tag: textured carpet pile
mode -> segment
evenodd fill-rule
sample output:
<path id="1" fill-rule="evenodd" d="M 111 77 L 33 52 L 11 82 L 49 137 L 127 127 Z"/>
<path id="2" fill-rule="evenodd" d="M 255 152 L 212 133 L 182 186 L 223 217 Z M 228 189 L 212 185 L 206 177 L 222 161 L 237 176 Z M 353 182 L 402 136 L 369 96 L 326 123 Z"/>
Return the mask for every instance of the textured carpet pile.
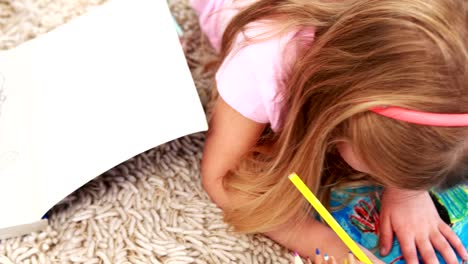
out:
<path id="1" fill-rule="evenodd" d="M 205 134 L 201 133 L 182 138 L 145 152 L 101 175 L 66 198 L 49 212 L 50 226 L 43 232 L 31 234 L 21 237 L 0 241 L 0 264 L 23 263 L 161 263 L 173 264 L 182 263 L 290 263 L 290 254 L 279 246 L 261 235 L 249 236 L 233 234 L 222 220 L 222 213 L 209 199 L 201 187 L 199 172 L 199 163 Z M 88 8 L 102 4 L 104 0 L 0 0 L 0 49 L 9 49 L 38 35 L 43 34 L 85 12 Z M 195 15 L 185 0 L 170 0 L 169 4 L 173 13 L 185 32 L 183 43 L 185 52 L 202 101 L 206 107 L 210 94 L 210 85 L 213 71 L 206 68 L 202 60 L 211 51 L 203 43 Z"/>

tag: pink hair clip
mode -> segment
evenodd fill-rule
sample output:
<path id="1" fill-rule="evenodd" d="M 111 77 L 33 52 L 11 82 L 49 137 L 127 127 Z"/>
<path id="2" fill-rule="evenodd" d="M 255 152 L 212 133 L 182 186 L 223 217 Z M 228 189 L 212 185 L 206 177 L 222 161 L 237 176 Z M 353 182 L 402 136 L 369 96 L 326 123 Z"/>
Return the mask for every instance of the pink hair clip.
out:
<path id="1" fill-rule="evenodd" d="M 398 120 L 421 125 L 425 125 L 445 127 L 457 127 L 468 126 L 468 113 L 464 114 L 456 114 L 436 113 L 424 112 L 391 106 L 382 106 L 369 109 L 373 112 L 383 116 Z"/>

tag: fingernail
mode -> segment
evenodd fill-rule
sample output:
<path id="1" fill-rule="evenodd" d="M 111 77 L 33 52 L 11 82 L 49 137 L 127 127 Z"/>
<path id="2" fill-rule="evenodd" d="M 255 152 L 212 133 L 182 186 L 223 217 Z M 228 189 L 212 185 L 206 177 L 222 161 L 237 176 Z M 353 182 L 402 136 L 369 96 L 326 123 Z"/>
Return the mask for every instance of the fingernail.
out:
<path id="1" fill-rule="evenodd" d="M 385 255 L 386 253 L 386 248 L 382 247 L 380 250 L 380 255 Z"/>
<path id="2" fill-rule="evenodd" d="M 294 256 L 298 256 L 298 253 L 296 252 L 294 252 Z"/>
<path id="3" fill-rule="evenodd" d="M 325 253 L 324 256 L 324 260 L 327 261 L 328 261 L 329 257 L 327 253 Z"/>
<path id="4" fill-rule="evenodd" d="M 315 251 L 316 255 L 320 255 L 320 249 L 318 248 L 317 247 Z"/>

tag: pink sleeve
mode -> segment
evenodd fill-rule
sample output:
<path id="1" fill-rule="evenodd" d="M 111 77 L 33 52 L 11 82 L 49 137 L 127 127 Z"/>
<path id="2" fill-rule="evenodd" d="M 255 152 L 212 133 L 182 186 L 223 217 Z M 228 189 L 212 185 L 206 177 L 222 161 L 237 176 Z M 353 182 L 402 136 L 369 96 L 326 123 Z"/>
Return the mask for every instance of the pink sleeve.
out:
<path id="1" fill-rule="evenodd" d="M 259 123 L 269 123 L 269 118 L 266 109 L 264 99 L 262 95 L 262 89 L 265 85 L 264 79 L 268 77 L 262 75 L 255 66 L 254 61 L 250 54 L 252 50 L 250 45 L 239 50 L 231 52 L 223 62 L 216 75 L 216 81 L 219 94 L 225 102 L 242 115 L 249 119 Z"/>
<path id="2" fill-rule="evenodd" d="M 219 94 L 224 100 L 229 105 L 245 117 L 259 123 L 270 123 L 272 130 L 277 131 L 280 127 L 280 115 L 284 101 L 280 92 L 283 87 L 283 77 L 296 55 L 296 46 L 287 46 L 295 36 L 299 36 L 308 43 L 312 41 L 314 36 L 314 32 L 309 30 L 305 32 L 290 32 L 280 36 L 257 42 L 247 42 L 245 46 L 245 40 L 265 33 L 265 28 L 258 24 L 253 24 L 248 30 L 238 36 L 233 49 L 224 61 L 216 75 L 217 86 Z"/>

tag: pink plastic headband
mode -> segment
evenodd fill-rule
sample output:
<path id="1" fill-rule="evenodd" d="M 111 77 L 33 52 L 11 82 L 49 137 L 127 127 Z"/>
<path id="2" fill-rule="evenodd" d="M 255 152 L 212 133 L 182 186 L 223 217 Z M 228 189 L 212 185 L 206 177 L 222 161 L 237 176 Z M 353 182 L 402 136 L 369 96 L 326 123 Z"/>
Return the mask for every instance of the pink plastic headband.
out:
<path id="1" fill-rule="evenodd" d="M 422 112 L 403 108 L 390 106 L 386 107 L 377 107 L 370 109 L 373 112 L 383 116 L 398 120 L 416 124 L 425 125 L 445 127 L 457 127 L 468 126 L 468 114 L 454 114 L 438 113 Z"/>

